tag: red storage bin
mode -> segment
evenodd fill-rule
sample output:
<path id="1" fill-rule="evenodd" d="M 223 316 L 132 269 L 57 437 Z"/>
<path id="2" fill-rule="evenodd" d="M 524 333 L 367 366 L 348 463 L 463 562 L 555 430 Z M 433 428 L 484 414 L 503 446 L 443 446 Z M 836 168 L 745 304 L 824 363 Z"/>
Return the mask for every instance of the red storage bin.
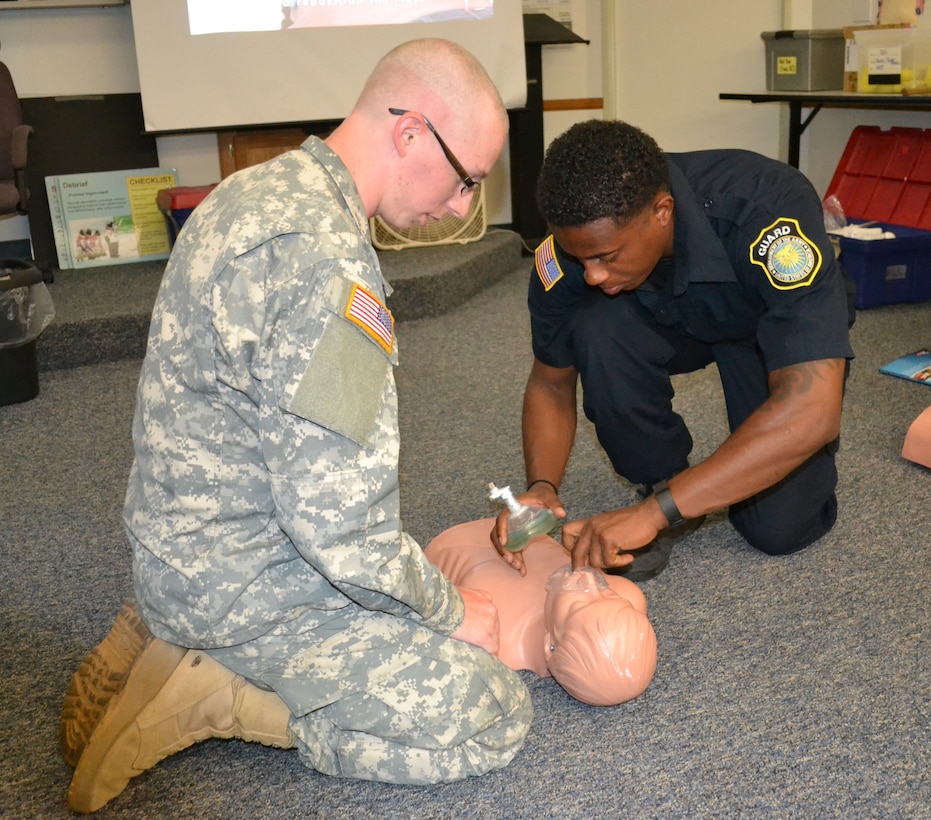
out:
<path id="1" fill-rule="evenodd" d="M 840 236 L 841 262 L 858 286 L 856 308 L 869 308 L 891 303 L 916 302 L 931 299 L 931 130 L 912 128 L 893 128 L 886 130 L 873 126 L 858 126 L 853 131 L 826 193 L 837 197 L 849 221 L 877 223 L 882 228 L 895 234 L 895 239 L 863 240 Z"/>
<path id="2" fill-rule="evenodd" d="M 197 205 L 201 203 L 212 190 L 216 187 L 217 183 L 211 185 L 188 187 L 178 187 L 162 189 L 157 192 L 157 204 L 168 223 L 170 243 L 173 245 L 185 222 Z"/>

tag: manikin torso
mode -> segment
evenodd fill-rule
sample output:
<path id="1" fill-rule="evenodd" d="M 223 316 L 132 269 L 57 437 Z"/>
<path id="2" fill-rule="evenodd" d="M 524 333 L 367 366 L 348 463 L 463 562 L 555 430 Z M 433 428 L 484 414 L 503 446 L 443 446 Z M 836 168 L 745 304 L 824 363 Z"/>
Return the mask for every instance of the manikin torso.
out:
<path id="1" fill-rule="evenodd" d="M 567 687 L 565 674 L 556 674 L 557 680 L 577 699 L 601 705 L 621 702 L 641 693 L 652 678 L 656 660 L 655 637 L 646 615 L 646 599 L 638 586 L 628 580 L 589 569 L 587 579 L 570 571 L 568 555 L 556 540 L 546 537 L 533 542 L 522 552 L 527 572 L 523 577 L 503 560 L 489 540 L 494 519 L 484 519 L 455 526 L 438 535 L 425 549 L 426 556 L 457 586 L 489 591 L 498 610 L 500 626 L 500 648 L 497 656 L 511 668 L 531 670 L 543 677 L 553 674 L 548 664 L 559 644 L 584 643 L 584 661 L 569 660 L 563 655 L 558 667 L 586 680 Z M 547 593 L 547 581 L 560 569 L 559 579 L 574 577 L 567 591 L 559 591 L 564 580 L 550 584 L 552 592 Z M 605 628 L 612 632 L 605 640 Z"/>

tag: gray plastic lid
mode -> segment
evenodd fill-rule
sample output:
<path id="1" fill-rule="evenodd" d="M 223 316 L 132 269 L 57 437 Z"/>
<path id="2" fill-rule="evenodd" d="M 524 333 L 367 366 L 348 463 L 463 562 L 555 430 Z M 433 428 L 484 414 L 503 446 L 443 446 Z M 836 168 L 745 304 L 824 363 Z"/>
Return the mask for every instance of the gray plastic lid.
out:
<path id="1" fill-rule="evenodd" d="M 42 275 L 36 266 L 31 263 L 20 260 L 10 259 L 0 259 L 0 291 L 7 291 L 16 288 L 30 286 L 42 282 Z"/>
<path id="2" fill-rule="evenodd" d="M 843 29 L 814 29 L 812 30 L 790 30 L 770 31 L 762 32 L 761 37 L 765 40 L 792 39 L 844 39 Z"/>

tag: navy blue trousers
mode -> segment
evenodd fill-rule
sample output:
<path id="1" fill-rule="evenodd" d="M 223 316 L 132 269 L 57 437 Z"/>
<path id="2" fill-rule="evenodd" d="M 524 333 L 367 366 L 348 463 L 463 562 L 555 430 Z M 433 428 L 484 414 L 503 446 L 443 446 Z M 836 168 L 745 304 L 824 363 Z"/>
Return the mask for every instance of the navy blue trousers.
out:
<path id="1" fill-rule="evenodd" d="M 583 385 L 583 408 L 616 472 L 634 484 L 652 485 L 687 469 L 693 440 L 683 418 L 673 410 L 670 375 L 694 371 L 716 362 L 725 396 L 729 427 L 732 432 L 769 397 L 767 373 L 760 350 L 753 340 L 707 344 L 657 324 L 632 293 L 609 298 L 594 290 L 587 294 L 572 326 L 575 364 Z M 810 545 L 831 529 L 837 516 L 835 441 L 814 455 L 774 486 L 729 508 L 729 520 L 751 545 L 767 554 L 789 554 Z"/>

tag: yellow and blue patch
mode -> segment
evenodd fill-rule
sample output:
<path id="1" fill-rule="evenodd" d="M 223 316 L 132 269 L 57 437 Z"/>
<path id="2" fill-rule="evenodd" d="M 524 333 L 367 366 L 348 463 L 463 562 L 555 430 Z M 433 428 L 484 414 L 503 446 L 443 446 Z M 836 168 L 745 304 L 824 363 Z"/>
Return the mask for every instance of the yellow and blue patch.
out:
<path id="1" fill-rule="evenodd" d="M 749 252 L 751 262 L 763 268 L 772 286 L 780 290 L 788 290 L 811 285 L 822 264 L 822 255 L 817 246 L 808 239 L 802 231 L 797 220 L 783 217 L 777 220 L 762 231 L 750 247 Z"/>
<path id="2" fill-rule="evenodd" d="M 548 235 L 544 241 L 538 246 L 535 252 L 535 265 L 537 273 L 546 291 L 550 290 L 564 275 L 563 271 L 556 256 L 554 239 L 553 235 Z"/>

